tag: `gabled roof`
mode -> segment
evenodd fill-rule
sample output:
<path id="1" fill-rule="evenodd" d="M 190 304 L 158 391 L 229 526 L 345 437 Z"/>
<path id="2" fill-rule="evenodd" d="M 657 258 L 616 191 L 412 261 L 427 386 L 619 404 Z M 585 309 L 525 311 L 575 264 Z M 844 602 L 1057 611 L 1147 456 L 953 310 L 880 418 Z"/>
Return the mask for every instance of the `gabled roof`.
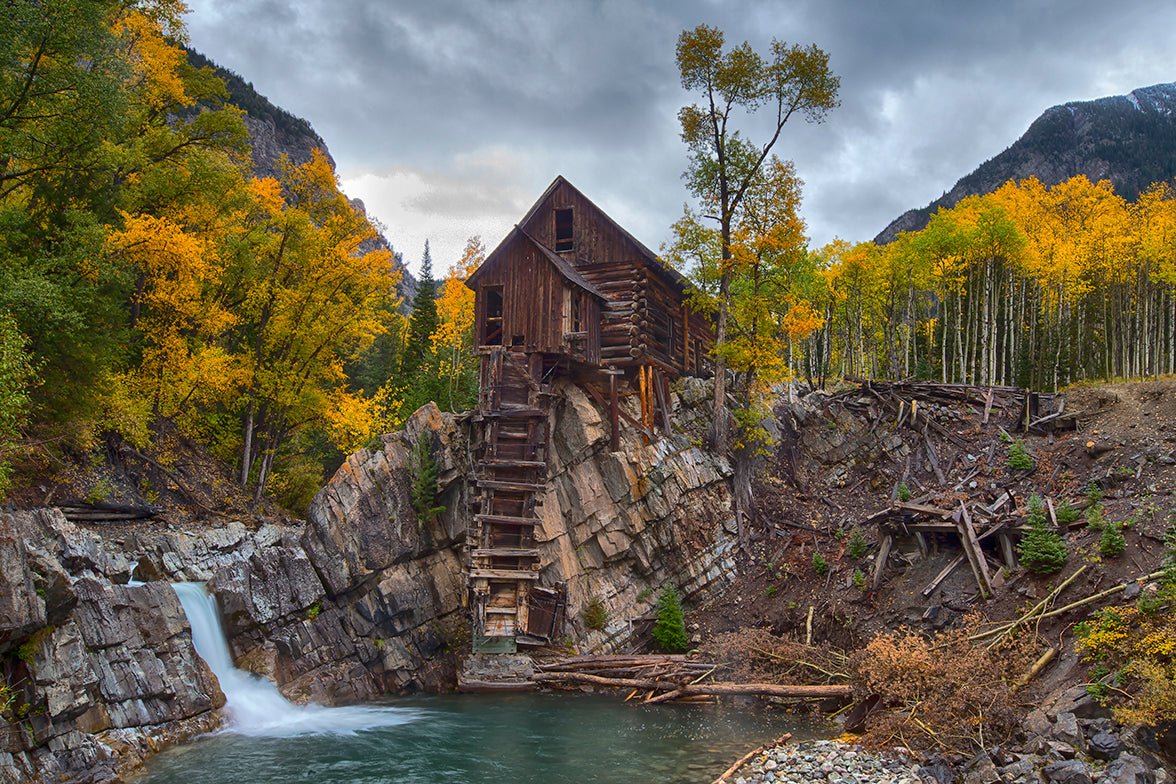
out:
<path id="1" fill-rule="evenodd" d="M 516 225 L 502 242 L 487 256 L 482 265 L 466 279 L 465 285 L 471 289 L 475 288 L 475 280 L 480 277 L 483 270 L 489 267 L 512 241 L 519 237 L 525 238 L 547 259 L 566 280 L 593 296 L 603 301 L 608 299 L 605 295 L 570 265 L 567 261 L 550 249 L 545 246 L 518 225 Z"/>
<path id="2" fill-rule="evenodd" d="M 561 175 L 557 175 L 549 186 L 520 221 L 518 226 L 525 226 L 543 204 L 559 186 L 565 185 L 595 209 L 598 215 L 613 227 L 633 245 L 640 255 L 644 256 L 652 268 L 659 272 L 681 290 L 691 290 L 695 288 L 692 283 L 671 266 L 667 264 L 655 253 L 638 240 Z"/>

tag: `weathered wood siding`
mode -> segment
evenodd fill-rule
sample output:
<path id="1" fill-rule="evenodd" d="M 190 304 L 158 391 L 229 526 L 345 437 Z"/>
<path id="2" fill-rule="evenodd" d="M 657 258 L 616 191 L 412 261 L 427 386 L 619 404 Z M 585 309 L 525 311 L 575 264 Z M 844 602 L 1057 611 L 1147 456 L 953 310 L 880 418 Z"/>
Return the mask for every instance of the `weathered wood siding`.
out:
<path id="1" fill-rule="evenodd" d="M 600 365 L 600 304 L 595 298 L 569 283 L 530 241 L 520 236 L 502 251 L 491 265 L 480 270 L 475 293 L 475 322 L 478 345 L 483 344 L 487 319 L 487 288 L 500 286 L 503 293 L 503 346 L 519 348 L 527 353 L 536 352 L 563 354 L 579 361 L 595 365 Z M 572 296 L 579 296 L 581 305 L 581 321 L 583 336 L 571 341 L 565 339 L 565 327 L 569 325 L 570 315 L 564 311 Z"/>
<path id="2" fill-rule="evenodd" d="M 714 343 L 713 328 L 708 317 L 692 311 L 686 302 L 688 295 L 656 261 L 648 259 L 644 248 L 610 220 L 589 200 L 568 183 L 559 182 L 521 228 L 547 247 L 556 248 L 556 213 L 562 209 L 572 209 L 573 247 L 560 255 L 610 300 L 602 306 L 599 339 L 601 361 L 605 364 L 620 366 L 643 364 L 651 360 L 678 374 L 709 375 L 713 366 L 709 355 Z"/>

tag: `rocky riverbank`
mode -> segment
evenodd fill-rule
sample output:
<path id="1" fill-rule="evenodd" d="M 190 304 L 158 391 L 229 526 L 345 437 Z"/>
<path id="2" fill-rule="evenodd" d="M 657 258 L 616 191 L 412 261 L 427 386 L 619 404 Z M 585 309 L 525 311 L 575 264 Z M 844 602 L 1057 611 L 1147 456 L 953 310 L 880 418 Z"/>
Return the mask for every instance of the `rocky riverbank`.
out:
<path id="1" fill-rule="evenodd" d="M 725 779 L 732 784 L 806 784 L 817 781 L 833 784 L 1078 784 L 1169 784 L 1174 778 L 1158 757 L 1154 734 L 1147 728 L 1127 728 L 1115 725 L 1082 686 L 1055 693 L 1024 719 L 1020 743 L 1005 748 L 995 747 L 970 755 L 946 753 L 922 756 L 901 747 L 872 753 L 853 743 L 834 740 L 775 745 L 758 753 Z"/>

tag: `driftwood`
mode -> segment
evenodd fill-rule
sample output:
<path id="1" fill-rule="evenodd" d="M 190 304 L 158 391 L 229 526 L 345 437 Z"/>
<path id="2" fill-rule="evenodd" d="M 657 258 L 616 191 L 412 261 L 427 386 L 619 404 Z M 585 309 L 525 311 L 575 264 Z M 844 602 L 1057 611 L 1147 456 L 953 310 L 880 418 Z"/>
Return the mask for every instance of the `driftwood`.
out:
<path id="1" fill-rule="evenodd" d="M 727 778 L 735 772 L 744 764 L 755 755 L 771 747 L 777 746 L 787 741 L 792 737 L 791 733 L 786 733 L 777 739 L 761 745 L 750 751 L 742 757 L 720 775 L 712 784 L 724 784 Z"/>
<path id="2" fill-rule="evenodd" d="M 662 691 L 680 691 L 682 695 L 704 694 L 709 695 L 752 695 L 794 698 L 827 697 L 847 697 L 853 689 L 850 685 L 827 684 L 823 685 L 786 685 L 767 683 L 735 683 L 723 682 L 680 684 L 664 680 L 602 677 L 582 672 L 539 672 L 532 677 L 536 682 L 552 684 L 565 683 L 579 683 L 618 688 L 632 688 Z"/>
<path id="3" fill-rule="evenodd" d="M 1014 689 L 1019 689 L 1024 687 L 1046 667 L 1054 658 L 1058 652 L 1057 648 L 1049 647 L 1034 663 L 1014 684 Z"/>

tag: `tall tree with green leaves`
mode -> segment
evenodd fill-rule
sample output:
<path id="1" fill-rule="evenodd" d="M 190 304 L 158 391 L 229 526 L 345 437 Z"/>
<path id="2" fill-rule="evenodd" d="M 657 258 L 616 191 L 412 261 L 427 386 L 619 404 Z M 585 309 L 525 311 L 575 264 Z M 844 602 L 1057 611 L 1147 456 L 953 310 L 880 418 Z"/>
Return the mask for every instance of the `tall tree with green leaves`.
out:
<path id="1" fill-rule="evenodd" d="M 703 213 L 717 221 L 720 231 L 720 269 L 718 292 L 713 442 L 721 451 L 727 448 L 728 420 L 725 406 L 726 370 L 723 347 L 727 340 L 732 284 L 737 274 L 732 248 L 735 219 L 742 202 L 776 144 L 786 123 L 798 113 L 810 122 L 821 122 L 838 101 L 839 79 L 829 70 L 827 53 L 812 45 L 805 47 L 773 40 L 767 60 L 745 43 L 724 52 L 724 34 L 719 30 L 703 24 L 680 35 L 677 46 L 677 60 L 683 88 L 701 95 L 701 102 L 680 109 L 681 137 L 690 149 L 690 162 L 685 174 L 690 192 L 703 203 Z M 753 114 L 765 107 L 776 114 L 767 137 L 761 144 L 744 137 L 736 126 L 736 111 Z"/>

